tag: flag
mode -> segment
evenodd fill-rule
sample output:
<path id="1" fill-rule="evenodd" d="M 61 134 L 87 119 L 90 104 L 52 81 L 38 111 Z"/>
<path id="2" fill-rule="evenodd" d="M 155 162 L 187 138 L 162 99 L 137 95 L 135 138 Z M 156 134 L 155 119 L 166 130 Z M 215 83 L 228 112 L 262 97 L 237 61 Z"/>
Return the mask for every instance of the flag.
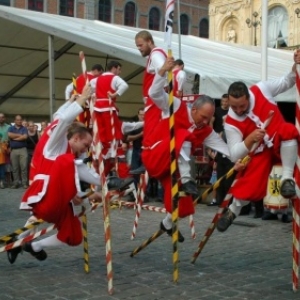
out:
<path id="1" fill-rule="evenodd" d="M 168 47 L 168 49 L 171 49 L 171 40 L 173 25 L 174 14 L 175 4 L 175 0 L 166 0 L 166 5 L 165 24 L 165 42 L 167 43 Z"/>

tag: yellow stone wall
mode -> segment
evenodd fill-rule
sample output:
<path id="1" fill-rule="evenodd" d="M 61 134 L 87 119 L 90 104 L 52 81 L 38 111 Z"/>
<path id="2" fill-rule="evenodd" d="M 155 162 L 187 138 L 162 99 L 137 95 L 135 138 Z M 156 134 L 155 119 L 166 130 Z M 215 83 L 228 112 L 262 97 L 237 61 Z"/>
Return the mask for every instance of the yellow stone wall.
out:
<path id="1" fill-rule="evenodd" d="M 258 16 L 257 20 L 259 21 L 261 16 L 262 0 L 210 0 L 209 9 L 209 23 L 210 21 L 209 35 L 210 39 L 218 41 L 227 41 L 227 34 L 230 26 L 232 26 L 236 32 L 236 43 L 247 45 L 254 45 L 254 27 L 249 28 L 246 23 L 247 17 L 254 22 L 253 12 L 257 12 Z M 276 6 L 283 6 L 287 10 L 288 16 L 288 46 L 292 46 L 300 44 L 300 18 L 298 18 L 295 12 L 296 8 L 300 8 L 300 0 L 268 0 L 268 10 Z M 261 45 L 261 26 L 258 24 L 256 33 L 257 45 Z"/>

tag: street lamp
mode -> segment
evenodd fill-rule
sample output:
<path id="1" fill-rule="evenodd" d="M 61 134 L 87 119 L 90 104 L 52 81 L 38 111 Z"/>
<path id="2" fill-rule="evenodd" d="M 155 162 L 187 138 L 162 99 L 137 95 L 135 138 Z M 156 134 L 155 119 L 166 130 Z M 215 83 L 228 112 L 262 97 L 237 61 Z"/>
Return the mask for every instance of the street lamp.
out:
<path id="1" fill-rule="evenodd" d="M 254 27 L 254 46 L 257 46 L 257 41 L 256 32 L 257 26 L 261 24 L 260 21 L 257 20 L 258 14 L 259 13 L 255 12 L 251 15 L 254 17 L 254 21 L 253 21 L 248 18 L 246 19 L 246 23 L 248 27 L 249 28 Z M 299 12 L 300 14 L 300 10 L 299 8 Z"/>
<path id="2" fill-rule="evenodd" d="M 300 9 L 298 8 L 296 8 L 295 11 L 296 15 L 297 13 L 297 18 L 300 18 Z"/>

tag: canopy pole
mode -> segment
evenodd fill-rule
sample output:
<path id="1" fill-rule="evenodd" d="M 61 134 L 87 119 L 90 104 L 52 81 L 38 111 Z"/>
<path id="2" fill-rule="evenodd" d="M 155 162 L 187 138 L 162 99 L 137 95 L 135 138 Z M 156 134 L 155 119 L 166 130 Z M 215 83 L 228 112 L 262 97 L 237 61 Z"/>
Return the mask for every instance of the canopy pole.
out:
<path id="1" fill-rule="evenodd" d="M 179 54 L 179 59 L 182 59 L 181 50 L 181 28 L 180 13 L 181 15 L 180 6 L 180 0 L 178 0 L 177 3 L 177 17 L 178 23 L 177 21 L 178 25 L 178 42 L 179 50 L 178 48 Z"/>
<path id="2" fill-rule="evenodd" d="M 261 22 L 262 20 L 261 33 L 261 66 L 262 64 L 261 73 L 261 80 L 267 80 L 268 76 L 267 71 L 268 64 L 267 59 L 268 59 L 267 54 L 267 49 L 268 29 L 268 2 L 267 0 L 263 0 L 262 3 L 262 13 L 261 18 L 262 16 Z"/>
<path id="3" fill-rule="evenodd" d="M 54 50 L 53 45 L 54 37 L 53 35 L 49 35 L 48 38 L 48 48 L 49 72 L 49 102 L 50 106 L 49 109 L 50 117 L 50 121 L 52 121 L 54 109 L 55 95 L 55 88 L 54 79 L 55 81 L 54 74 Z"/>

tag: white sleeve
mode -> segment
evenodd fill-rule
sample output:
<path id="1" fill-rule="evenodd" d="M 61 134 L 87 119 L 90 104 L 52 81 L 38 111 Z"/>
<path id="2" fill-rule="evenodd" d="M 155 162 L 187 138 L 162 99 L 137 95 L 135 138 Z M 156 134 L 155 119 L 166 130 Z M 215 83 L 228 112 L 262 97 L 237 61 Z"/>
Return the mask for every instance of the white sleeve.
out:
<path id="1" fill-rule="evenodd" d="M 55 116 L 58 121 L 57 125 L 51 133 L 50 137 L 44 148 L 44 153 L 45 157 L 57 156 L 57 155 L 61 154 L 62 148 L 65 147 L 64 142 L 66 139 L 67 128 L 72 124 L 75 119 L 83 110 L 81 106 L 76 102 L 72 102 L 66 109 L 57 111 Z"/>
<path id="2" fill-rule="evenodd" d="M 96 185 L 99 186 L 101 185 L 100 178 L 99 174 L 95 172 L 96 171 L 92 168 L 89 168 L 86 164 L 82 163 L 78 164 L 76 163 L 79 179 L 90 184 Z"/>
<path id="3" fill-rule="evenodd" d="M 285 92 L 293 86 L 294 86 L 296 79 L 296 74 L 293 72 L 291 72 L 286 75 L 276 79 L 264 81 L 262 81 L 257 84 L 258 86 L 266 97 L 274 97 L 281 93 Z"/>
<path id="4" fill-rule="evenodd" d="M 121 129 L 123 134 L 126 134 L 134 130 L 136 130 L 142 128 L 144 126 L 144 122 L 142 121 L 138 122 L 122 122 L 122 126 Z"/>
<path id="5" fill-rule="evenodd" d="M 160 51 L 154 51 L 151 55 L 151 61 L 150 68 L 154 70 L 155 74 L 159 73 L 158 72 L 164 64 L 166 60 L 166 58 L 164 54 Z"/>
<path id="6" fill-rule="evenodd" d="M 152 85 L 149 90 L 149 96 L 153 101 L 162 111 L 165 115 L 169 115 L 169 96 L 164 90 L 164 86 L 165 78 L 160 76 L 159 74 L 156 74 L 153 81 Z M 174 108 L 174 112 L 178 110 L 179 107 L 181 102 L 178 98 L 174 97 L 174 101 L 173 104 Z"/>
<path id="7" fill-rule="evenodd" d="M 231 160 L 232 162 L 236 162 L 238 159 L 242 159 L 243 158 L 247 155 L 249 151 L 246 146 L 243 140 L 243 136 L 241 132 L 236 128 L 225 123 L 224 127 L 227 141 L 227 144 L 229 148 Z"/>
<path id="8" fill-rule="evenodd" d="M 65 98 L 66 100 L 70 99 L 73 91 L 73 84 L 71 83 L 67 85 L 65 91 Z"/>
<path id="9" fill-rule="evenodd" d="M 179 71 L 176 77 L 176 79 L 178 83 L 178 89 L 179 91 L 183 91 L 183 85 L 185 84 L 186 80 L 186 74 L 185 72 L 181 70 L 182 71 Z"/>
<path id="10" fill-rule="evenodd" d="M 211 132 L 211 133 L 203 142 L 205 146 L 210 148 L 229 157 L 230 156 L 228 146 L 220 136 L 214 131 Z"/>
<path id="11" fill-rule="evenodd" d="M 114 76 L 113 80 L 112 81 L 111 86 L 115 91 L 116 89 L 117 94 L 120 96 L 128 89 L 128 85 L 123 79 L 118 76 Z"/>
<path id="12" fill-rule="evenodd" d="M 93 78 L 90 82 L 91 90 L 92 88 L 92 93 L 95 93 L 97 81 L 98 78 Z"/>

